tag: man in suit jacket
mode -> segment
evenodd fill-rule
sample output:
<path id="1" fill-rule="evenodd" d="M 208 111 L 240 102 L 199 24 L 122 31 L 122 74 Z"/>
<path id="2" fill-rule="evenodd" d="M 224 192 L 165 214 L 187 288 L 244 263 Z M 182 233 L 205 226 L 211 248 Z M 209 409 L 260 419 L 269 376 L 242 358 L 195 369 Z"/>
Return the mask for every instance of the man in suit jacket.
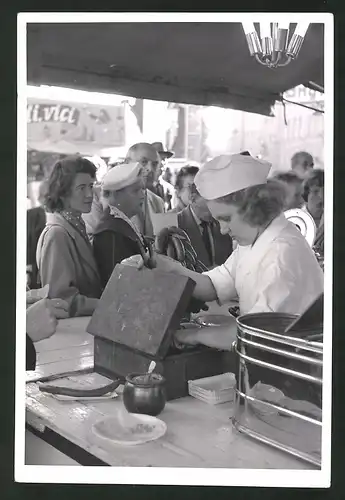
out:
<path id="1" fill-rule="evenodd" d="M 126 156 L 126 162 L 138 162 L 142 168 L 142 174 L 146 191 L 145 196 L 145 202 L 143 206 L 142 214 L 132 219 L 142 234 L 149 236 L 153 236 L 153 228 L 151 218 L 151 213 L 164 213 L 165 211 L 164 200 L 154 192 L 157 187 L 157 183 L 162 171 L 160 159 L 158 154 L 154 147 L 148 143 L 137 143 L 130 147 Z"/>
<path id="2" fill-rule="evenodd" d="M 232 239 L 228 234 L 224 235 L 221 234 L 219 224 L 212 216 L 207 206 L 206 200 L 200 196 L 194 184 L 190 185 L 191 195 L 191 204 L 178 213 L 178 224 L 179 228 L 184 230 L 188 235 L 200 261 L 210 269 L 216 266 L 223 264 L 231 254 L 233 250 Z"/>

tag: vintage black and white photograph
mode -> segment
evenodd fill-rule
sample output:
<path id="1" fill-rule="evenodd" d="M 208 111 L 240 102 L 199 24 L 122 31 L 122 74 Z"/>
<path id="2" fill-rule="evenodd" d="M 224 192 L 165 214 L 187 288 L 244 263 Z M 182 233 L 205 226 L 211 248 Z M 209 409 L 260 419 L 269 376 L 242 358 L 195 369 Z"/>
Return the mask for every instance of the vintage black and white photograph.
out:
<path id="1" fill-rule="evenodd" d="M 333 15 L 322 13 L 205 13 L 22 13 L 18 15 L 17 306 L 15 480 L 21 482 L 329 487 L 330 481 L 332 330 L 333 138 Z"/>

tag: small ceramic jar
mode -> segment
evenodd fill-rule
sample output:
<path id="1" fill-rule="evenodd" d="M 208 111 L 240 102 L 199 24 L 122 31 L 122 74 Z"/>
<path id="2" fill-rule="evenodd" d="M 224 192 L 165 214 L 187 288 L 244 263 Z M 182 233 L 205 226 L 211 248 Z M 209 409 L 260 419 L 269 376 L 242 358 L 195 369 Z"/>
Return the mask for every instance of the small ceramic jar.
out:
<path id="1" fill-rule="evenodd" d="M 145 374 L 131 373 L 126 378 L 126 382 L 123 393 L 123 402 L 128 412 L 146 414 L 154 416 L 158 415 L 163 411 L 166 402 L 165 383 L 164 377 L 155 373 L 149 375 Z"/>

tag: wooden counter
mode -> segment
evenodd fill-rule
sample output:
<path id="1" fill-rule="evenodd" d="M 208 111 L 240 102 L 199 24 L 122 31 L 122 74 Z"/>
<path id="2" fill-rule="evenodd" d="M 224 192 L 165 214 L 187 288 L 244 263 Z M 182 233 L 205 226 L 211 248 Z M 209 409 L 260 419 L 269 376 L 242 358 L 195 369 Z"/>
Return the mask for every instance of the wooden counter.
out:
<path id="1" fill-rule="evenodd" d="M 28 457 L 32 439 L 32 433 L 64 454 L 57 454 L 57 463 L 91 465 L 131 466 L 181 467 L 255 468 L 290 469 L 311 469 L 308 465 L 290 456 L 252 440 L 237 432 L 232 426 L 231 419 L 234 404 L 228 403 L 213 406 L 189 397 L 168 402 L 160 417 L 167 425 L 167 433 L 157 441 L 132 447 L 113 445 L 97 437 L 92 430 L 93 424 L 104 416 L 110 416 L 121 410 L 123 406 L 121 396 L 114 400 L 88 403 L 59 401 L 51 396 L 40 392 L 35 381 L 43 376 L 84 369 L 93 367 L 93 337 L 85 332 L 90 318 L 75 318 L 60 321 L 56 333 L 52 337 L 37 344 L 37 368 L 35 372 L 27 372 L 26 401 L 26 421 L 30 432 L 27 436 Z M 36 445 L 35 465 L 46 464 L 42 447 L 42 457 Z M 91 382 L 98 378 L 105 379 L 97 374 L 91 373 L 83 377 L 88 377 Z M 55 463 L 51 457 L 49 464 Z M 61 459 L 66 454 L 66 460 Z"/>

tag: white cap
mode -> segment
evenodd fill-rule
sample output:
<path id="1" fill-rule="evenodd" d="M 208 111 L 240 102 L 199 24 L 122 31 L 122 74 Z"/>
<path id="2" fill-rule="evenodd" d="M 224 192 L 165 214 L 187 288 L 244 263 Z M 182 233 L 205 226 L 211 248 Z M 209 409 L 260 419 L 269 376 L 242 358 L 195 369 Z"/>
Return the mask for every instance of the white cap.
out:
<path id="1" fill-rule="evenodd" d="M 141 172 L 141 165 L 137 162 L 131 163 L 118 165 L 112 168 L 107 172 L 103 178 L 102 183 L 102 189 L 112 191 L 117 191 L 122 189 L 135 183 L 137 180 Z"/>
<path id="2" fill-rule="evenodd" d="M 207 200 L 213 200 L 230 194 L 252 186 L 266 183 L 271 166 L 269 162 L 257 159 L 247 155 L 237 154 L 225 155 L 218 156 L 208 162 L 200 169 L 195 178 L 194 182 L 200 195 Z"/>

